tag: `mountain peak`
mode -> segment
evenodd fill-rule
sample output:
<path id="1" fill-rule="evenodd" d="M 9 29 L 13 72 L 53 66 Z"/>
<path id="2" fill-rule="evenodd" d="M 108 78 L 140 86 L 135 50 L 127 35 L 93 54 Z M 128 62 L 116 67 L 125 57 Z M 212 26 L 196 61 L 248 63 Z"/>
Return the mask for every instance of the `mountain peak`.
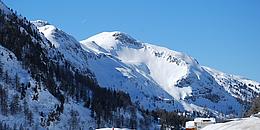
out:
<path id="1" fill-rule="evenodd" d="M 117 49 L 123 47 L 138 48 L 142 47 L 142 44 L 135 39 L 133 38 L 129 35 L 125 33 L 117 31 L 112 31 L 114 32 L 103 32 L 95 35 L 85 40 L 81 41 L 81 43 L 86 45 L 88 44 L 92 44 L 94 43 L 103 48 L 106 50 L 112 50 Z"/>
<path id="2" fill-rule="evenodd" d="M 46 21 L 42 20 L 34 20 L 36 21 L 31 21 L 34 25 L 38 27 L 42 27 L 48 25 L 50 25 L 50 23 Z"/>

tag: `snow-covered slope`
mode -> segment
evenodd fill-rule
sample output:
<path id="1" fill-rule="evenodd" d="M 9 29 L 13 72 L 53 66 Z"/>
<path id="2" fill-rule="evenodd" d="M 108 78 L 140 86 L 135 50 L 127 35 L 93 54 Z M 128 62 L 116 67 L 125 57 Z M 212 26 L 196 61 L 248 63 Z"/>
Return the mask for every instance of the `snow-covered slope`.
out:
<path id="1" fill-rule="evenodd" d="M 173 100 L 172 96 L 171 96 L 161 88 L 157 86 L 159 86 L 154 80 L 139 72 L 139 70 L 135 70 L 132 65 L 125 64 L 117 58 L 109 54 L 106 54 L 93 52 L 92 48 L 82 45 L 71 36 L 65 33 L 52 25 L 48 24 L 44 21 L 37 20 L 33 22 L 39 29 L 44 35 L 66 59 L 74 65 L 74 67 L 81 71 L 85 69 L 93 72 L 100 86 L 105 87 L 111 88 L 117 90 L 121 90 L 125 92 L 129 93 L 133 101 L 140 104 L 146 108 L 150 108 L 154 109 L 159 108 L 165 108 L 169 110 L 183 109 L 182 105 L 177 102 L 174 105 L 173 101 L 163 100 L 159 98 L 163 98 Z M 105 50 L 101 48 L 98 49 L 105 51 Z"/>
<path id="2" fill-rule="evenodd" d="M 237 119 L 236 119 L 233 121 L 228 122 L 224 123 L 220 123 L 214 124 L 207 126 L 201 130 L 256 130 L 260 128 L 260 118 L 258 117 L 256 117 L 252 116 L 252 117 Z"/>
<path id="3" fill-rule="evenodd" d="M 99 129 L 95 129 L 98 130 L 130 130 L 127 128 L 101 128 Z"/>
<path id="4" fill-rule="evenodd" d="M 228 75 L 218 71 L 199 65 L 197 60 L 183 53 L 170 50 L 169 49 L 138 41 L 126 34 L 121 32 L 105 32 L 98 34 L 80 42 L 76 41 L 73 37 L 45 21 L 38 20 L 33 22 L 37 27 L 52 44 L 64 57 L 68 61 L 79 70 L 91 71 L 95 76 L 97 81 L 100 86 L 122 91 L 127 92 L 135 103 L 148 109 L 152 109 L 161 108 L 169 110 L 193 111 L 197 111 L 201 113 L 205 113 L 210 112 L 216 115 L 220 115 L 220 113 L 241 116 L 245 109 L 245 102 L 254 97 L 260 91 L 259 83 L 236 76 Z M 225 76 L 220 77 L 221 74 Z"/>
<path id="5" fill-rule="evenodd" d="M 65 59 L 66 60 L 71 62 L 69 63 L 76 67 L 80 70 L 83 71 L 87 71 L 87 66 L 86 68 L 87 60 L 87 55 L 91 55 L 83 51 L 80 45 L 73 37 L 65 33 L 61 30 L 52 25 L 51 25 L 46 21 L 39 20 L 31 22 L 38 28 L 40 32 L 43 32 L 45 37 L 49 40 L 54 48 L 54 50 L 62 54 L 62 55 Z M 50 57 L 52 57 L 51 52 L 49 52 Z"/>
<path id="6" fill-rule="evenodd" d="M 46 122 L 51 113 L 54 112 L 57 107 L 60 103 L 46 88 L 39 87 L 40 85 L 32 78 L 30 73 L 28 73 L 29 71 L 23 68 L 20 61 L 18 61 L 16 57 L 12 52 L 5 48 L 0 45 L 0 66 L 2 70 L 3 74 L 0 76 L 0 78 L 5 80 L 0 80 L 0 88 L 7 90 L 8 102 L 10 102 L 15 95 L 20 93 L 15 87 L 16 78 L 18 78 L 20 84 L 26 85 L 25 93 L 24 97 L 19 101 L 19 105 L 21 105 L 22 109 L 20 113 L 12 115 L 5 116 L 0 113 L 0 121 L 5 124 L 11 126 L 15 124 L 20 125 L 18 124 L 23 124 L 22 128 L 30 128 L 34 127 L 40 129 L 46 129 L 41 126 L 40 122 L 42 123 Z M 90 110 L 86 108 L 81 104 L 75 103 L 71 101 L 64 104 L 64 112 L 60 116 L 59 122 L 55 122 L 55 124 L 51 123 L 48 128 L 60 130 L 68 128 L 67 122 L 69 122 L 71 110 L 79 112 L 79 115 L 85 115 L 80 118 L 81 122 L 81 126 L 80 127 L 84 128 L 95 127 L 94 120 L 90 116 Z M 33 113 L 32 118 L 34 126 L 30 126 L 27 118 L 23 111 L 24 106 L 25 108 L 24 102 L 27 102 L 29 110 Z M 37 94 L 37 101 L 33 98 Z M 1 77 L 3 75 L 5 75 L 4 78 Z M 5 78 L 8 76 L 8 79 Z M 30 84 L 28 88 L 28 84 Z"/>
<path id="7" fill-rule="evenodd" d="M 40 20 L 33 22 L 44 35 L 67 60 L 71 62 L 74 66 L 80 70 L 89 69 L 95 75 L 100 86 L 124 91 L 130 94 L 132 100 L 141 106 L 150 109 L 163 108 L 169 110 L 194 111 L 198 111 L 202 113 L 209 111 L 215 114 L 219 115 L 219 113 L 229 114 L 233 114 L 240 117 L 244 110 L 244 101 L 248 101 L 258 93 L 260 88 L 259 83 L 236 76 L 228 75 L 209 68 L 200 66 L 196 60 L 188 55 L 170 50 L 166 48 L 153 45 L 146 43 L 140 42 L 125 33 L 117 32 L 104 32 L 96 35 L 84 40 L 80 43 L 71 36 L 67 34 L 46 22 Z M 220 74 L 224 75 L 221 80 Z"/>
<path id="8" fill-rule="evenodd" d="M 213 114 L 213 116 L 230 115 L 241 116 L 247 106 L 247 103 L 260 92 L 260 83 L 237 76 L 229 75 L 207 67 L 202 66 L 193 58 L 183 53 L 173 51 L 169 49 L 138 41 L 126 34 L 121 32 L 105 32 L 101 33 L 79 42 L 72 36 L 66 33 L 47 22 L 39 20 L 30 22 L 20 16 L 16 16 L 0 1 L 0 8 L 4 15 L 0 29 L 5 28 L 1 35 L 7 37 L 0 40 L 4 41 L 8 41 L 0 43 L 0 68 L 1 72 L 0 82 L 1 88 L 8 90 L 7 103 L 11 104 L 14 95 L 18 94 L 21 99 L 28 102 L 30 110 L 34 115 L 32 116 L 35 127 L 54 129 L 68 129 L 70 121 L 69 117 L 73 117 L 79 123 L 81 128 L 95 128 L 98 121 L 97 115 L 94 111 L 101 108 L 100 106 L 95 109 L 93 107 L 93 93 L 98 86 L 109 88 L 108 90 L 120 90 L 130 95 L 132 101 L 125 106 L 130 108 L 124 108 L 116 107 L 111 115 L 116 114 L 113 118 L 117 116 L 125 118 L 123 121 L 131 122 L 129 118 L 136 118 L 141 121 L 146 116 L 142 110 L 148 109 L 150 110 L 161 109 L 194 112 L 191 114 Z M 0 127 L 4 123 L 10 126 L 14 124 L 23 124 L 30 128 L 26 114 L 5 114 L 1 109 L 0 120 Z M 115 124 L 109 120 L 100 123 L 106 127 L 110 127 Z M 156 126 L 156 122 L 151 122 L 150 127 Z M 84 94 L 88 96 L 83 99 L 79 98 Z M 134 110 L 130 107 L 137 107 L 141 109 Z M 26 106 L 19 100 L 20 106 Z M 14 87 L 19 83 L 20 87 Z M 113 96 L 118 94 L 114 91 Z M 94 109 L 92 113 L 89 108 Z M 92 102 L 87 105 L 87 101 Z"/>
<path id="9" fill-rule="evenodd" d="M 237 99 L 244 101 L 246 96 L 249 100 L 258 93 L 260 88 L 259 83 L 250 80 L 246 80 L 237 76 L 225 76 L 223 83 L 220 82 L 220 78 L 216 77 L 218 73 L 208 68 L 200 66 L 198 62 L 193 58 L 183 53 L 173 51 L 163 47 L 161 47 L 138 41 L 126 34 L 121 32 L 103 32 L 80 42 L 85 50 L 91 51 L 97 54 L 111 57 L 127 67 L 127 69 L 117 69 L 129 79 L 127 81 L 134 79 L 140 79 L 144 78 L 144 80 L 151 81 L 165 92 L 170 95 L 170 98 L 161 96 L 153 95 L 158 98 L 163 98 L 174 99 L 177 104 L 180 103 L 184 110 L 191 111 L 202 111 L 206 108 L 209 108 L 211 112 L 215 113 L 215 111 L 221 112 L 225 114 L 230 114 L 241 115 L 244 109 L 243 103 L 239 103 Z M 114 80 L 110 80 L 113 76 L 108 76 L 99 80 L 100 84 L 110 81 L 105 86 L 113 87 L 114 82 Z M 100 70 L 92 69 L 93 73 L 97 75 L 97 79 L 105 74 L 100 75 Z M 246 87 L 241 91 L 236 89 L 242 85 Z M 134 78 L 137 71 L 137 73 L 143 77 Z M 108 62 L 104 65 L 100 65 L 100 68 L 104 68 L 101 66 L 110 66 Z M 121 81 L 124 83 L 120 77 L 116 76 L 117 81 Z M 124 84 L 123 87 L 137 87 Z M 226 85 L 230 83 L 234 85 L 230 87 Z M 113 75 L 115 73 L 109 72 L 109 75 Z M 136 82 L 142 84 L 146 82 Z M 249 82 L 253 86 L 249 87 Z M 114 86 L 114 88 L 118 88 L 118 86 Z M 132 93 L 130 90 L 126 92 Z M 110 79 L 105 81 L 104 79 Z M 155 91 L 157 94 L 159 91 Z"/>
<path id="10" fill-rule="evenodd" d="M 51 57 L 54 56 L 58 56 L 58 51 L 52 49 L 49 41 L 39 32 L 35 26 L 21 16 L 17 16 L 0 0 L 0 15 L 1 19 L 0 24 L 1 25 L 0 30 L 1 35 L 0 50 L 0 105 L 1 106 L 0 113 L 0 129 L 5 129 L 5 130 L 21 128 L 18 129 L 53 129 L 58 130 L 69 129 L 72 111 L 76 113 L 75 117 L 79 118 L 79 115 L 83 115 L 78 120 L 80 124 L 77 126 L 84 129 L 95 128 L 95 121 L 90 115 L 90 109 L 83 106 L 83 102 L 75 102 L 75 100 L 68 96 L 65 103 L 61 101 L 53 91 L 47 88 L 46 82 L 41 82 L 47 77 L 42 70 L 46 65 L 51 63 L 51 59 L 47 59 L 48 55 Z M 45 73 L 49 73 L 49 70 L 45 70 Z M 55 78 L 51 75 L 49 79 Z M 58 88 L 54 88 L 58 91 Z M 54 87 L 55 82 L 52 86 Z M 49 53 L 45 52 L 49 51 Z"/>
<path id="11" fill-rule="evenodd" d="M 227 91 L 233 96 L 240 99 L 244 100 L 249 101 L 257 95 L 260 91 L 260 85 L 258 82 L 239 76 L 231 75 L 206 67 L 202 67 L 208 72 L 215 78 L 219 85 L 223 86 L 226 91 Z"/>

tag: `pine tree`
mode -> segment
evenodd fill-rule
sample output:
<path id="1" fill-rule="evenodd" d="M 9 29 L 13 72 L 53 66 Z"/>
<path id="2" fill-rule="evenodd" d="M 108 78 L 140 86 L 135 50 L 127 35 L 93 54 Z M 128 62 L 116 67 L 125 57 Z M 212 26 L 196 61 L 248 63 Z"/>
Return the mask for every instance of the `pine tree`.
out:
<path id="1" fill-rule="evenodd" d="M 3 124 L 1 120 L 0 123 L 0 130 L 3 130 Z M 1 10 L 0 9 L 0 11 L 1 11 Z"/>
<path id="2" fill-rule="evenodd" d="M 9 84 L 10 82 L 9 76 L 7 71 L 5 71 L 4 79 L 6 84 Z"/>
<path id="3" fill-rule="evenodd" d="M 17 125 L 18 124 L 14 123 L 13 128 L 13 130 L 17 130 Z"/>
<path id="4" fill-rule="evenodd" d="M 20 124 L 19 129 L 20 130 L 24 130 L 24 128 L 22 124 Z"/>
<path id="5" fill-rule="evenodd" d="M 68 119 L 69 129 L 72 130 L 78 130 L 79 128 L 79 124 L 80 120 L 78 111 L 71 110 L 70 112 L 70 116 L 71 116 L 69 120 Z"/>
<path id="6" fill-rule="evenodd" d="M 136 129 L 137 125 L 137 118 L 136 111 L 135 107 L 130 107 L 130 125 L 131 129 Z"/>
<path id="7" fill-rule="evenodd" d="M 250 109 L 245 113 L 245 116 L 252 116 L 250 115 L 255 114 L 259 112 L 260 112 L 260 95 L 259 95 L 252 101 Z"/>
<path id="8" fill-rule="evenodd" d="M 15 94 L 13 97 L 13 98 L 10 105 L 10 111 L 12 115 L 14 115 L 18 113 L 19 112 L 20 112 L 19 98 L 18 94 Z"/>
<path id="9" fill-rule="evenodd" d="M 20 91 L 21 86 L 20 83 L 20 77 L 19 79 L 18 74 L 16 74 L 15 77 L 15 84 L 16 90 Z"/>
<path id="10" fill-rule="evenodd" d="M 26 99 L 24 99 L 23 104 L 23 111 L 26 119 L 27 119 L 29 115 L 28 116 L 30 109 L 29 111 L 29 107 Z"/>
<path id="11" fill-rule="evenodd" d="M 27 120 L 29 125 L 32 126 L 33 122 L 34 123 L 33 119 L 33 115 L 32 111 L 29 111 L 27 115 Z"/>
<path id="12" fill-rule="evenodd" d="M 87 98 L 84 103 L 84 107 L 89 108 L 90 108 L 90 100 L 91 99 Z"/>
<path id="13" fill-rule="evenodd" d="M 3 64 L 1 60 L 0 62 L 0 78 L 4 77 L 3 76 Z"/>
<path id="14" fill-rule="evenodd" d="M 6 89 L 4 89 L 1 85 L 0 90 L 0 101 L 1 111 L 3 115 L 7 116 L 8 112 L 8 105 L 7 101 L 8 97 L 8 91 L 7 93 Z"/>

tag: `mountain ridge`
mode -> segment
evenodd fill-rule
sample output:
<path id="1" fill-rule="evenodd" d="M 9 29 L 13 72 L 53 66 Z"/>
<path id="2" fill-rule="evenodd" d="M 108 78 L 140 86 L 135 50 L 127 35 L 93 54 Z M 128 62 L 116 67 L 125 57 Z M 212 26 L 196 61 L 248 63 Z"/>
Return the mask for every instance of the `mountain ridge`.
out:
<path id="1" fill-rule="evenodd" d="M 144 95 L 158 99 L 162 98 L 169 99 L 174 99 L 178 105 L 175 107 L 164 107 L 169 110 L 179 109 L 191 111 L 203 111 L 205 103 L 201 102 L 212 102 L 211 109 L 209 106 L 210 111 L 214 112 L 214 108 L 219 108 L 215 111 L 219 111 L 226 106 L 226 109 L 224 113 L 234 113 L 233 109 L 237 109 L 235 111 L 236 115 L 241 115 L 244 109 L 242 104 L 238 105 L 236 100 L 239 99 L 249 101 L 238 92 L 234 92 L 226 87 L 222 84 L 220 84 L 219 80 L 215 79 L 213 69 L 199 65 L 197 60 L 185 54 L 171 50 L 167 48 L 154 45 L 138 41 L 127 34 L 117 31 L 113 32 L 103 32 L 86 39 L 80 42 L 82 48 L 89 53 L 94 53 L 99 57 L 98 60 L 88 60 L 88 66 L 95 76 L 97 77 L 98 83 L 109 88 L 117 89 L 125 91 L 131 95 L 142 99 L 140 95 L 135 95 L 139 92 L 133 89 L 127 90 L 136 84 L 141 85 L 141 89 L 145 89 Z M 155 88 L 163 89 L 164 94 L 160 95 L 156 94 L 156 91 L 152 91 L 145 85 L 138 81 L 138 78 L 144 81 L 150 81 Z M 257 89 L 244 90 L 252 94 L 249 99 L 254 97 L 259 91 L 259 86 L 255 85 Z M 114 71 L 108 71 L 109 74 L 100 73 L 99 68 L 103 68 L 106 66 L 104 71 L 111 70 L 116 70 Z M 150 99 L 144 102 L 141 100 L 132 99 L 142 104 L 146 104 Z M 112 80 L 109 75 L 115 73 L 116 79 Z M 124 83 L 126 79 L 135 83 L 126 84 Z M 228 75 L 226 73 L 227 80 L 230 81 L 232 76 Z M 117 66 L 112 67 L 106 67 L 112 63 Z M 244 79 L 240 84 L 241 85 L 247 84 Z M 119 85 L 120 86 L 127 86 L 127 88 L 114 87 Z M 232 100 L 231 106 L 226 100 Z M 155 71 L 160 69 L 160 75 Z M 240 80 L 238 76 L 233 76 L 238 80 Z M 233 110 L 228 110 L 227 105 L 232 109 Z M 116 76 L 119 71 L 121 76 Z M 252 82 L 252 84 L 260 84 L 256 82 Z M 212 86 L 218 86 L 217 90 Z M 161 104 L 155 103 L 157 107 Z M 111 82 L 104 82 L 105 79 Z M 120 66 L 123 64 L 124 67 L 115 67 Z M 171 78 L 165 82 L 166 78 Z M 116 83 L 117 79 L 121 83 Z M 219 105 L 218 101 L 223 101 Z M 104 64 L 100 66 L 101 63 L 104 62 Z M 144 108 L 149 108 L 149 105 L 147 106 Z M 200 101 L 193 101 L 197 99 Z M 158 61 L 155 63 L 152 61 Z M 206 88 L 206 91 L 202 90 Z M 190 104 L 194 104 L 191 107 Z M 171 70 L 175 69 L 175 71 Z M 166 75 L 168 76 L 161 76 Z"/>
<path id="2" fill-rule="evenodd" d="M 167 74 L 169 75 L 164 77 L 162 76 L 168 73 L 163 73 L 166 67 L 161 64 L 154 70 L 153 71 L 159 70 L 162 75 L 156 76 L 152 74 L 150 75 L 160 86 L 164 88 L 165 91 L 171 91 L 169 87 L 178 86 L 182 86 L 177 89 L 173 90 L 175 92 L 179 89 L 185 88 L 178 93 L 170 93 L 176 100 L 182 99 L 180 97 L 184 100 L 186 96 L 191 94 L 193 92 L 190 90 L 186 90 L 190 87 L 184 87 L 185 83 L 180 80 L 187 78 L 185 82 L 190 80 L 190 82 L 194 82 L 194 78 L 198 82 L 192 87 L 204 85 L 205 83 L 201 81 L 204 75 L 204 81 L 209 83 L 213 79 L 215 86 L 219 86 L 220 89 L 226 88 L 216 80 L 216 82 L 214 78 L 213 73 L 204 67 L 199 65 L 197 61 L 193 58 L 182 53 L 173 51 L 163 47 L 160 47 L 146 43 L 139 43 L 139 48 L 133 48 L 132 46 L 128 47 L 124 46 L 120 46 L 120 41 L 117 41 L 116 38 L 111 37 L 119 32 L 113 32 L 107 33 L 104 34 L 109 34 L 108 38 L 107 38 L 104 38 L 103 32 L 86 40 L 80 42 L 83 44 L 88 44 L 95 43 L 101 46 L 106 43 L 99 43 L 106 39 L 110 42 L 114 40 L 113 46 L 114 45 L 119 43 L 119 47 L 109 48 L 105 45 L 104 49 L 110 54 L 116 57 L 122 61 L 127 64 L 136 65 L 143 64 L 143 62 L 147 62 L 144 68 L 149 68 L 149 74 L 153 68 L 153 64 L 149 63 L 151 62 L 146 60 L 150 58 L 149 56 L 140 60 L 140 57 L 146 56 L 151 54 L 158 58 L 158 59 L 151 59 L 153 60 L 157 60 L 162 57 L 168 61 L 175 63 L 176 66 L 170 65 L 170 69 L 177 68 L 183 65 L 183 66 L 187 65 L 186 67 L 182 67 L 183 71 L 179 71 L 182 69 L 176 69 L 177 73 L 183 73 L 182 75 L 178 76 L 165 83 L 163 80 L 168 80 L 167 77 L 171 77 L 171 74 Z M 216 96 L 209 99 L 215 100 L 217 95 L 223 95 L 218 92 L 212 96 Z M 226 75 L 230 79 L 233 79 L 229 77 L 235 77 L 240 80 L 238 76 Z M 257 89 L 257 93 L 259 93 L 259 86 L 255 85 Z M 132 54 L 136 52 L 140 50 L 140 54 Z M 215 89 L 211 88 L 205 87 L 211 91 Z M 143 54 L 147 49 L 149 52 Z M 199 87 L 196 87 L 201 91 L 203 90 Z M 163 77 L 162 81 L 158 77 Z M 244 82 L 240 84 L 246 84 L 246 81 Z M 165 62 L 161 60 L 157 62 Z M 171 70 L 166 70 L 166 72 L 169 72 Z M 254 83 L 259 85 L 259 83 L 255 82 Z M 172 76 L 176 77 L 176 74 Z M 114 39 L 113 40 L 109 39 L 110 38 Z M 138 67 L 134 69 L 139 69 Z M 188 86 L 190 84 L 185 84 Z M 229 94 L 230 91 L 227 90 Z M 142 70 L 142 66 L 140 70 Z M 175 81 L 175 83 L 171 83 Z M 96 39 L 94 38 L 99 37 Z M 101 35 L 101 39 L 100 36 L 98 36 Z M 99 53 L 101 52 L 96 52 Z M 243 95 L 238 95 L 241 96 Z M 252 94 L 251 97 L 252 99 Z"/>
<path id="3" fill-rule="evenodd" d="M 178 122 L 159 122 L 162 126 L 173 123 L 176 128 L 183 124 L 187 118 L 199 116 L 213 116 L 221 119 L 232 117 L 241 117 L 246 110 L 251 99 L 260 93 L 260 85 L 258 82 L 231 75 L 200 65 L 197 60 L 188 55 L 162 47 L 139 41 L 125 33 L 119 32 L 106 32 L 95 35 L 83 41 L 78 41 L 72 36 L 51 24 L 46 21 L 39 20 L 31 22 L 20 16 L 18 16 L 10 10 L 1 2 L 0 7 L 4 12 L 0 11 L 0 25 L 4 25 L 0 28 L 0 48 L 1 52 L 0 57 L 0 91 L 1 97 L 0 126 L 18 124 L 23 128 L 28 128 L 39 127 L 42 129 L 64 129 L 97 128 L 117 125 L 117 127 L 146 128 L 152 128 L 157 126 L 159 117 L 163 119 L 169 116 L 172 119 L 178 119 Z M 24 113 L 19 114 L 22 110 Z"/>

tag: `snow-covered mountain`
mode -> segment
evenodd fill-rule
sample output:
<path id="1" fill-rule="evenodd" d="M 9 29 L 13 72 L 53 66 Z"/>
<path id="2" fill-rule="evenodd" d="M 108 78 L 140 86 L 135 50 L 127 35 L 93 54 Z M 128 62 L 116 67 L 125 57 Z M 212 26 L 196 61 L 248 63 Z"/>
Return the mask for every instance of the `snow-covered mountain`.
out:
<path id="1" fill-rule="evenodd" d="M 98 58 L 101 56 L 86 51 L 82 48 L 80 43 L 76 41 L 73 37 L 67 34 L 45 21 L 40 21 L 30 22 L 25 17 L 19 16 L 8 8 L 0 0 L 0 94 L 0 129 L 10 130 L 11 129 L 42 129 L 54 129 L 56 130 L 71 129 L 75 130 L 80 129 L 93 129 L 103 127 L 119 127 L 138 128 L 146 126 L 153 128 L 158 122 L 152 118 L 152 116 L 138 109 L 132 102 L 128 94 L 122 91 L 117 91 L 110 89 L 102 88 L 98 85 L 95 75 L 89 69 L 88 60 Z M 144 118 L 149 119 L 146 123 L 138 123 L 144 122 Z M 40 31 L 44 31 L 44 35 Z M 111 59 L 108 59 L 112 64 Z"/>
<path id="2" fill-rule="evenodd" d="M 28 70 L 23 68 L 20 61 L 18 61 L 14 53 L 5 48 L 0 45 L 0 51 L 1 53 L 0 58 L 1 68 L 4 76 L 4 80 L 0 80 L 0 95 L 3 96 L 1 92 L 6 91 L 7 98 L 7 102 L 12 102 L 15 96 L 20 96 L 21 100 L 19 104 L 23 107 L 19 109 L 17 114 L 3 114 L 3 106 L 1 106 L 0 117 L 0 122 L 1 124 L 0 129 L 9 129 L 9 127 L 1 127 L 5 125 L 8 126 L 14 126 L 16 123 L 16 128 L 20 128 L 24 129 L 29 128 L 37 129 L 41 129 L 40 125 L 43 125 L 48 122 L 50 123 L 48 129 L 67 129 L 68 127 L 67 123 L 70 119 L 70 115 L 72 111 L 77 111 L 79 115 L 85 115 L 80 117 L 81 125 L 80 127 L 84 128 L 95 127 L 94 119 L 90 118 L 90 110 L 86 108 L 81 104 L 76 103 L 71 101 L 64 104 L 64 111 L 59 117 L 59 121 L 54 123 L 55 122 L 49 122 L 49 118 L 52 112 L 53 114 L 61 102 L 56 98 L 45 88 L 40 86 L 37 82 L 28 71 Z M 17 78 L 19 79 L 19 83 L 27 89 L 24 90 L 24 94 L 23 96 L 18 95 L 21 93 L 15 88 L 17 87 L 13 82 L 17 82 Z M 25 107 L 28 108 L 28 111 L 33 114 L 30 116 L 21 109 Z M 1 101 L 5 98 L 1 97 Z M 0 79 L 3 78 L 1 74 Z M 37 96 L 37 99 L 33 98 Z M 12 113 L 11 111 L 6 113 Z M 8 77 L 5 76 L 8 75 Z"/>
<path id="3" fill-rule="evenodd" d="M 6 129 L 4 130 L 15 129 L 65 129 L 69 128 L 72 112 L 76 118 L 80 115 L 84 115 L 77 119 L 81 125 L 77 128 L 88 128 L 92 127 L 95 128 L 95 120 L 90 115 L 90 109 L 83 106 L 83 103 L 76 103 L 71 97 L 67 97 L 66 102 L 62 101 L 57 95 L 59 90 L 56 87 L 56 92 L 50 90 L 50 89 L 44 80 L 50 72 L 50 68 L 49 64 L 54 60 L 64 62 L 64 60 L 56 50 L 52 49 L 49 41 L 40 33 L 36 27 L 23 17 L 12 12 L 5 4 L 0 1 L 0 129 Z M 59 58 L 51 59 L 54 56 L 60 56 Z M 47 70 L 43 70 L 47 68 Z"/>
<path id="4" fill-rule="evenodd" d="M 258 82 L 253 81 L 237 76 L 229 75 L 200 65 L 197 60 L 185 54 L 150 44 L 141 42 L 122 32 L 104 32 L 91 37 L 85 40 L 78 42 L 71 36 L 51 25 L 39 20 L 33 22 L 45 36 L 64 56 L 67 59 L 80 70 L 87 68 L 94 74 L 100 86 L 123 91 L 129 93 L 133 101 L 143 107 L 149 109 L 163 108 L 168 110 L 195 111 L 205 113 L 209 111 L 217 115 L 221 113 L 226 115 L 231 114 L 237 116 L 241 116 L 245 109 L 246 103 L 260 92 L 260 87 Z"/>
<path id="5" fill-rule="evenodd" d="M 81 125 L 77 128 L 83 128 L 96 127 L 97 125 L 112 127 L 116 121 L 120 126 L 131 127 L 127 124 L 133 124 L 132 118 L 140 121 L 149 116 L 149 111 L 153 110 L 164 109 L 170 112 L 173 111 L 189 113 L 194 115 L 198 114 L 202 114 L 220 117 L 231 116 L 240 117 L 247 109 L 250 101 L 260 93 L 260 83 L 238 76 L 231 75 L 200 65 L 197 60 L 190 56 L 183 53 L 170 50 L 166 48 L 139 41 L 125 33 L 119 32 L 104 32 L 78 42 L 74 37 L 70 35 L 46 21 L 39 20 L 30 22 L 21 16 L 15 14 L 0 1 L 0 53 L 0 82 L 1 94 L 7 93 L 6 103 L 12 104 L 15 95 L 28 104 L 30 112 L 34 114 L 31 118 L 35 122 L 34 127 L 54 129 L 68 129 L 72 120 Z M 0 111 L 0 127 L 2 122 L 8 125 L 19 124 L 23 124 L 28 128 L 32 128 L 28 122 L 27 114 L 4 114 L 2 108 Z M 150 121 L 151 127 L 156 124 Z M 20 101 L 20 105 L 24 107 L 26 106 Z M 122 123 L 116 120 L 122 119 Z M 106 103 L 112 106 L 105 106 Z M 109 108 L 109 111 L 103 111 Z"/>
<path id="6" fill-rule="evenodd" d="M 137 82 L 137 85 L 131 86 L 125 83 L 124 78 L 120 77 L 116 77 L 117 82 L 123 80 L 121 86 L 115 86 L 113 82 L 107 83 L 105 86 L 113 87 L 113 85 L 118 89 L 122 89 L 125 87 L 138 89 L 140 84 L 142 89 L 147 89 L 151 91 L 147 98 L 157 97 L 158 99 L 173 100 L 176 102 L 172 106 L 181 104 L 180 109 L 188 111 L 202 111 L 208 108 L 213 111 L 229 114 L 241 115 L 244 109 L 244 105 L 243 102 L 251 99 L 256 96 L 256 94 L 260 92 L 260 86 L 258 82 L 253 81 L 237 76 L 229 75 L 200 65 L 197 60 L 183 53 L 173 51 L 163 47 L 161 47 L 138 41 L 126 34 L 121 32 L 103 32 L 80 42 L 85 50 L 91 51 L 97 54 L 103 54 L 123 63 L 126 68 L 114 68 L 123 74 L 126 79 L 133 81 L 143 78 L 162 90 L 167 94 L 161 95 L 159 91 L 150 87 L 153 85 L 146 85 L 146 82 Z M 98 77 L 105 74 L 99 75 L 99 70 L 91 69 L 101 84 L 104 82 L 104 79 Z M 105 79 L 109 81 L 113 81 L 113 77 L 113 73 L 109 73 Z M 136 76 L 137 74 L 142 76 Z M 167 109 L 173 109 L 171 107 Z"/>

